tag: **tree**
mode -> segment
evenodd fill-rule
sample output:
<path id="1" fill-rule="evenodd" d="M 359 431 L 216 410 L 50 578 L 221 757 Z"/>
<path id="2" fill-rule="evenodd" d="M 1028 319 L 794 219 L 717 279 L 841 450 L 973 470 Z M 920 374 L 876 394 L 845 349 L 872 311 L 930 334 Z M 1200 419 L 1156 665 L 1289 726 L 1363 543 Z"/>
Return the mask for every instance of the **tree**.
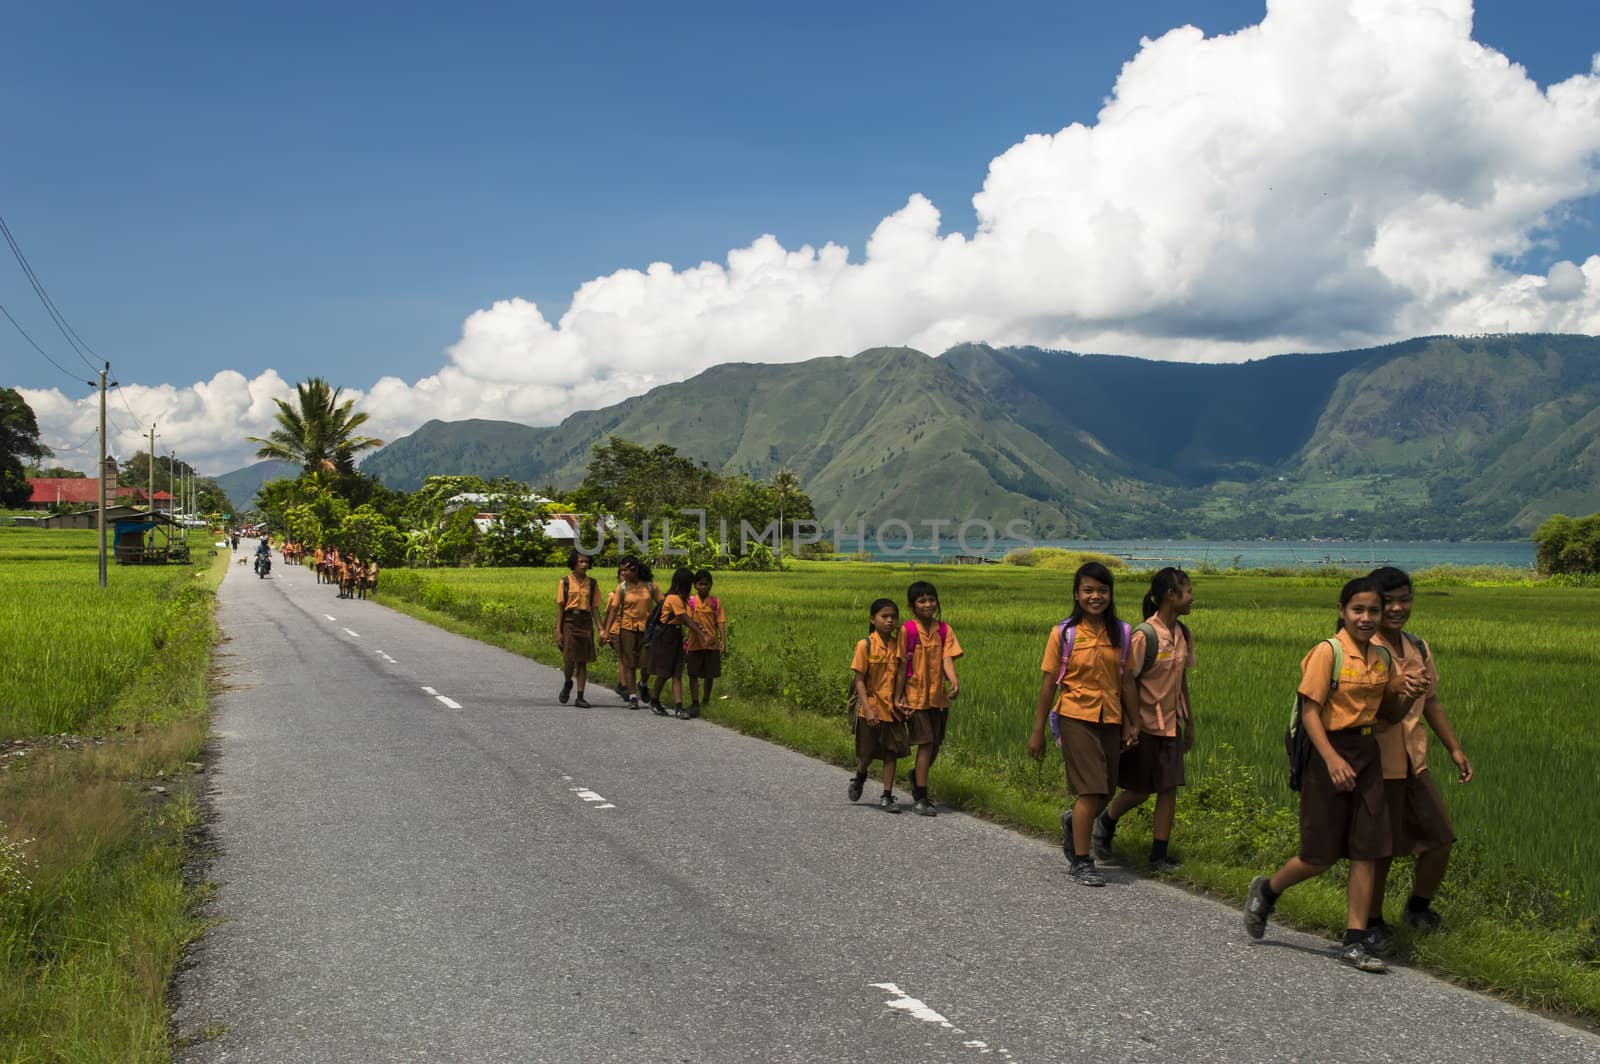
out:
<path id="1" fill-rule="evenodd" d="M 15 388 L 0 388 L 0 506 L 19 507 L 26 504 L 31 494 L 24 470 L 24 458 L 35 462 L 54 455 L 41 441 L 35 413 Z"/>
<path id="2" fill-rule="evenodd" d="M 375 560 L 382 566 L 391 566 L 402 560 L 405 552 L 405 540 L 399 530 L 371 505 L 362 505 L 343 519 L 333 538 L 339 549 L 347 555 L 353 555 L 366 560 Z"/>
<path id="3" fill-rule="evenodd" d="M 664 444 L 648 448 L 617 436 L 610 436 L 605 444 L 595 444 L 583 484 L 574 495 L 574 502 L 583 509 L 596 508 L 619 515 L 634 525 L 647 518 L 662 516 L 684 508 L 704 506 L 719 481 L 717 474 L 706 466 L 678 454 L 675 448 Z"/>
<path id="4" fill-rule="evenodd" d="M 499 508 L 496 519 L 482 535 L 477 556 L 478 562 L 497 567 L 540 565 L 548 555 L 552 541 L 544 533 L 542 508 L 533 504 L 531 497 L 511 494 L 497 500 Z"/>
<path id="5" fill-rule="evenodd" d="M 355 477 L 355 456 L 363 451 L 383 446 L 383 440 L 355 433 L 369 418 L 368 413 L 354 411 L 354 399 L 338 402 L 343 388 L 332 388 L 323 378 L 313 377 L 297 386 L 297 403 L 276 400 L 278 427 L 265 438 L 248 437 L 249 442 L 261 444 L 255 457 L 298 464 L 306 472 L 324 468 L 344 477 Z"/>
<path id="6" fill-rule="evenodd" d="M 1541 524 L 1533 535 L 1537 547 L 1537 566 L 1540 572 L 1548 574 L 1600 572 L 1600 512 L 1576 520 L 1564 514 L 1554 515 Z"/>
<path id="7" fill-rule="evenodd" d="M 58 466 L 54 466 L 46 468 L 35 465 L 27 470 L 27 476 L 34 478 L 55 479 L 87 479 L 87 474 L 81 471 Z"/>

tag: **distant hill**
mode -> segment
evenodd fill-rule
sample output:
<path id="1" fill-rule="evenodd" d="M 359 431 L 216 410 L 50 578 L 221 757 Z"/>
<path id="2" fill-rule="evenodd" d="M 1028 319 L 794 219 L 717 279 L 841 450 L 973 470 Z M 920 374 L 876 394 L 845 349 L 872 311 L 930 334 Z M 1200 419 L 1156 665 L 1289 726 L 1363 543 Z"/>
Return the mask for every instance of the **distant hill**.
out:
<path id="1" fill-rule="evenodd" d="M 1490 537 L 1524 535 L 1551 512 L 1600 510 L 1600 341 L 1592 337 L 1535 335 L 1474 339 L 1425 338 L 1363 351 L 1278 356 L 1240 364 L 1196 364 L 968 344 L 935 357 L 896 347 L 784 365 L 730 364 L 544 429 L 484 420 L 430 423 L 368 457 L 362 468 L 396 488 L 413 489 L 430 473 L 471 473 L 572 486 L 581 480 L 591 446 L 613 433 L 648 445 L 664 442 L 725 472 L 767 477 L 783 466 L 796 471 L 825 521 L 985 517 L 1028 520 L 1038 535 Z"/>
<path id="2" fill-rule="evenodd" d="M 270 480 L 298 474 L 299 468 L 293 464 L 267 460 L 217 476 L 213 478 L 232 503 L 241 512 L 247 512 L 255 507 L 255 496 L 261 485 Z"/>

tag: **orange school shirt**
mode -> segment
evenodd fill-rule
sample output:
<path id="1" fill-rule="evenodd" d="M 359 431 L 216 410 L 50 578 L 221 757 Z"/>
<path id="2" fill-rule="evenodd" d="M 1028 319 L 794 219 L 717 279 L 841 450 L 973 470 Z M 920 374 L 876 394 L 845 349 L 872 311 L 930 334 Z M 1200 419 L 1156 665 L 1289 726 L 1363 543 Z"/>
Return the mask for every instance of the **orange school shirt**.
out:
<path id="1" fill-rule="evenodd" d="M 1165 626 L 1157 615 L 1146 620 L 1156 633 L 1157 657 L 1148 670 L 1143 668 L 1147 653 L 1147 640 L 1144 632 L 1135 630 L 1130 641 L 1128 667 L 1138 678 L 1140 730 L 1146 734 L 1176 737 L 1178 721 L 1189 719 L 1189 708 L 1183 696 L 1183 675 L 1196 664 L 1191 638 L 1186 638 L 1182 630 Z"/>
<path id="2" fill-rule="evenodd" d="M 890 722 L 896 719 L 893 710 L 893 698 L 896 679 L 904 665 L 903 643 L 898 633 L 892 641 L 886 641 L 875 631 L 857 643 L 851 667 L 854 673 L 862 674 L 867 694 L 867 703 L 858 707 L 858 715 L 865 719 Z"/>
<path id="3" fill-rule="evenodd" d="M 660 620 L 661 625 L 683 625 L 688 618 L 688 608 L 683 598 L 675 594 L 668 594 L 662 601 Z"/>
<path id="4" fill-rule="evenodd" d="M 1055 711 L 1061 716 L 1096 723 L 1121 723 L 1121 674 L 1122 650 L 1111 643 L 1106 625 L 1085 620 L 1078 624 L 1066 673 L 1058 693 Z M 1050 630 L 1040 669 L 1053 678 L 1061 673 L 1061 628 L 1058 623 Z"/>
<path id="5" fill-rule="evenodd" d="M 619 584 L 608 600 L 608 609 L 615 607 L 619 611 L 614 622 L 616 628 L 629 631 L 643 632 L 654 605 L 653 585 L 641 583 Z"/>
<path id="6" fill-rule="evenodd" d="M 948 708 L 949 703 L 942 661 L 961 657 L 963 652 L 952 627 L 945 625 L 945 638 L 941 646 L 939 622 L 935 622 L 931 631 L 924 631 L 919 627 L 918 643 L 910 666 L 911 670 L 906 680 L 905 700 L 913 711 L 932 708 Z M 902 642 L 906 638 L 902 629 Z"/>
<path id="7" fill-rule="evenodd" d="M 1347 630 L 1341 628 L 1337 635 L 1343 647 L 1343 659 L 1339 686 L 1330 693 L 1332 650 L 1326 641 L 1319 641 L 1301 661 L 1302 678 L 1298 691 L 1301 696 L 1320 704 L 1322 724 L 1328 732 L 1373 724 L 1376 718 L 1386 689 L 1391 680 L 1391 672 L 1380 650 L 1381 641 L 1375 637 L 1364 657 Z"/>
<path id="8" fill-rule="evenodd" d="M 574 571 L 557 584 L 555 599 L 558 605 L 564 604 L 564 611 L 573 611 L 578 610 L 593 611 L 592 592 L 596 590 L 591 578 L 586 576 L 580 577 Z"/>
<path id="9" fill-rule="evenodd" d="M 694 623 L 686 627 L 687 649 L 691 651 L 718 650 L 725 649 L 723 645 L 723 629 L 726 619 L 720 600 L 712 596 L 702 603 L 695 595 L 688 599 L 688 612 L 698 624 L 712 635 L 708 638 L 701 636 Z"/>
<path id="10" fill-rule="evenodd" d="M 1375 733 L 1379 743 L 1384 779 L 1403 779 L 1427 771 L 1427 731 L 1422 717 L 1429 703 L 1437 703 L 1438 674 L 1431 653 L 1424 659 L 1421 648 L 1413 641 L 1402 636 L 1398 647 L 1385 637 L 1385 645 L 1389 647 L 1400 679 L 1419 675 L 1427 685 L 1427 691 L 1413 702 L 1401 722 L 1386 726 L 1380 725 Z"/>

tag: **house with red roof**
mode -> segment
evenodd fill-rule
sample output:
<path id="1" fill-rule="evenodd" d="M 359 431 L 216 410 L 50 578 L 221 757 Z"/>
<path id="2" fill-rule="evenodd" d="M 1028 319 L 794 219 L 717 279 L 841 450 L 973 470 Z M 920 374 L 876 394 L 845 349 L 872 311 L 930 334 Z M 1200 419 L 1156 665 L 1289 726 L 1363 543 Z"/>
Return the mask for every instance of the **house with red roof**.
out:
<path id="1" fill-rule="evenodd" d="M 99 481 L 94 478 L 27 478 L 32 491 L 24 508 L 44 511 L 56 506 L 99 505 Z M 147 500 L 146 488 L 118 486 L 113 489 L 114 495 L 106 499 L 108 503 L 144 504 Z M 172 497 L 168 492 L 157 490 L 154 496 L 154 510 L 171 512 Z"/>

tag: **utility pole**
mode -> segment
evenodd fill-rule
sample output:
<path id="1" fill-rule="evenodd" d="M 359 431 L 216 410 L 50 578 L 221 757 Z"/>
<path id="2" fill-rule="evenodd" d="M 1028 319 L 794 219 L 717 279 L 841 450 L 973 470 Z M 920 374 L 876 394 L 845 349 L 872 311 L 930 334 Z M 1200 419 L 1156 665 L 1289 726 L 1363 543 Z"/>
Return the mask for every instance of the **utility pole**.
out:
<path id="1" fill-rule="evenodd" d="M 98 585 L 102 588 L 107 586 L 106 490 L 107 430 L 106 397 L 109 362 L 99 371 L 99 448 L 98 463 L 99 503 L 98 525 L 99 529 L 98 550 Z"/>
<path id="2" fill-rule="evenodd" d="M 156 502 L 154 496 L 154 481 L 156 426 L 153 422 L 150 431 L 150 445 L 148 455 L 149 461 L 147 471 L 148 475 L 147 502 L 153 518 L 156 511 Z"/>

